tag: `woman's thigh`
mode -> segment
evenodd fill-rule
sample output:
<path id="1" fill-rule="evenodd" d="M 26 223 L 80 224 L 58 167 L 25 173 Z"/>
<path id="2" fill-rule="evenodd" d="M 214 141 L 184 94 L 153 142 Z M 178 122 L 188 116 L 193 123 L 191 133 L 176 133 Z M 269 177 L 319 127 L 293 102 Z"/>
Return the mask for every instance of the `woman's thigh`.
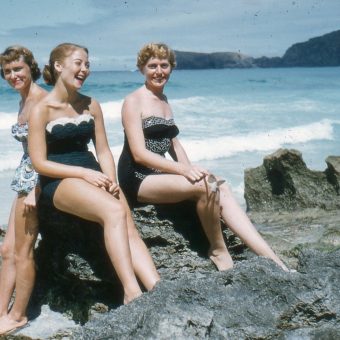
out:
<path id="1" fill-rule="evenodd" d="M 122 205 L 114 196 L 103 189 L 95 186 L 81 179 L 73 178 L 68 178 L 61 181 L 56 190 L 53 200 L 55 207 L 62 211 L 72 214 L 87 220 L 103 224 L 106 216 L 110 215 L 115 212 L 122 209 Z"/>
<path id="2" fill-rule="evenodd" d="M 145 203 L 176 203 L 185 200 L 198 200 L 204 193 L 208 194 L 208 188 L 206 180 L 204 178 L 198 182 L 192 183 L 183 176 L 170 174 L 162 174 L 158 175 L 149 175 L 143 180 L 139 188 L 138 195 L 138 201 Z"/>

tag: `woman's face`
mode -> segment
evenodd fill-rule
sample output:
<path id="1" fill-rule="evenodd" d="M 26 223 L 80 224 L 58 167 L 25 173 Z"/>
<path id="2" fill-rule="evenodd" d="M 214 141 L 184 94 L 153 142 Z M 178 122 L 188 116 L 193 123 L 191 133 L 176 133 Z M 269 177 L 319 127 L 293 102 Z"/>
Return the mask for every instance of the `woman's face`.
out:
<path id="1" fill-rule="evenodd" d="M 168 59 L 160 59 L 156 57 L 151 57 L 147 62 L 143 69 L 143 74 L 145 75 L 146 81 L 148 84 L 152 86 L 157 88 L 162 87 L 164 87 L 170 76 L 172 70 L 169 62 Z"/>
<path id="2" fill-rule="evenodd" d="M 88 60 L 88 54 L 82 49 L 76 49 L 71 55 L 65 58 L 63 62 L 59 65 L 57 69 L 60 70 L 60 76 L 63 80 L 64 83 L 76 89 L 80 89 L 88 76 L 90 72 L 89 68 L 90 64 Z"/>
<path id="3" fill-rule="evenodd" d="M 25 63 L 23 57 L 20 57 L 18 60 L 3 64 L 2 67 L 4 75 L 5 80 L 7 81 L 9 85 L 19 92 L 31 85 L 32 79 L 30 67 Z"/>

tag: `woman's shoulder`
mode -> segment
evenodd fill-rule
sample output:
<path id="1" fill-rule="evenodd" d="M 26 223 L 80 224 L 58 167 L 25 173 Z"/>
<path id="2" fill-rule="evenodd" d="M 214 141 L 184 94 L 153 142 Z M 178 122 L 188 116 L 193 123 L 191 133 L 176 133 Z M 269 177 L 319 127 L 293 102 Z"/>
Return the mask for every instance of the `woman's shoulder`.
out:
<path id="1" fill-rule="evenodd" d="M 87 112 L 94 116 L 94 117 L 99 114 L 102 114 L 102 112 L 100 104 L 95 98 L 87 96 L 81 95 L 84 97 L 82 98 L 83 104 L 83 108 L 84 108 L 83 112 Z"/>
<path id="2" fill-rule="evenodd" d="M 126 96 L 123 103 L 123 109 L 126 108 L 133 110 L 138 108 L 139 107 L 140 108 L 143 101 L 144 100 L 142 88 L 140 88 L 131 93 Z"/>
<path id="3" fill-rule="evenodd" d="M 132 103 L 139 100 L 141 96 L 140 89 L 138 89 L 130 93 L 124 98 L 124 102 L 131 103 Z"/>
<path id="4" fill-rule="evenodd" d="M 47 95 L 48 95 L 49 92 L 45 90 L 45 89 L 38 85 L 36 85 L 36 87 L 35 96 L 33 97 L 34 101 L 39 101 Z"/>

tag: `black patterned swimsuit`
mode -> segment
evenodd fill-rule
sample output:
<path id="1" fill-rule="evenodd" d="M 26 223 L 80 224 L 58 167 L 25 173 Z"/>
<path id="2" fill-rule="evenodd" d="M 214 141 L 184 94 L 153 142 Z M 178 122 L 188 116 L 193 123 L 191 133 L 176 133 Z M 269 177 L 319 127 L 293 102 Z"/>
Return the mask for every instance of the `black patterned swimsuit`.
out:
<path id="1" fill-rule="evenodd" d="M 126 135 L 125 134 L 124 145 L 118 164 L 118 175 L 119 185 L 125 194 L 130 205 L 134 206 L 138 205 L 137 196 L 140 185 L 146 176 L 156 174 L 161 174 L 161 170 L 146 167 L 135 162 L 132 156 Z M 173 119 L 167 119 L 155 116 L 152 116 L 142 119 L 142 125 L 146 149 L 165 157 L 165 155 L 169 150 L 171 146 L 171 140 L 178 135 L 179 131 Z"/>
<path id="2" fill-rule="evenodd" d="M 99 171 L 101 171 L 99 163 L 96 160 L 93 154 L 88 149 L 88 143 L 94 139 L 94 127 L 95 129 L 94 118 L 89 114 L 83 114 L 75 118 L 71 118 L 65 117 L 57 119 L 48 123 L 46 129 L 47 159 L 51 161 L 68 165 L 79 166 Z M 53 196 L 62 178 L 53 178 L 42 175 L 40 175 L 40 181 L 42 192 L 39 202 L 53 207 Z"/>

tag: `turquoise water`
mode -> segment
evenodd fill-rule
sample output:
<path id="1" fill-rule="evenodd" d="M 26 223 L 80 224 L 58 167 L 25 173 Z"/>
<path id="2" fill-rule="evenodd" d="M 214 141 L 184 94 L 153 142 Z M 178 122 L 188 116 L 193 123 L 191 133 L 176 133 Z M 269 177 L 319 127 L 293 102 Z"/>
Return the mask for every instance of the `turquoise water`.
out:
<path id="1" fill-rule="evenodd" d="M 228 180 L 239 202 L 243 205 L 243 174 L 245 168 L 257 166 L 262 163 L 263 156 L 281 147 L 293 148 L 301 151 L 305 161 L 310 168 L 323 171 L 326 166 L 324 160 L 329 155 L 338 155 L 340 148 L 340 103 L 339 99 L 340 83 L 340 68 L 291 68 L 287 69 L 239 69 L 174 71 L 165 92 L 173 109 L 176 122 L 181 131 L 179 136 L 191 159 Z M 143 77 L 137 72 L 93 72 L 86 82 L 82 92 L 96 98 L 102 105 L 110 146 L 116 159 L 118 159 L 123 141 L 123 136 L 120 118 L 120 111 L 123 98 L 143 83 Z M 0 225 L 6 223 L 11 201 L 14 196 L 9 187 L 12 174 L 21 156 L 21 146 L 10 136 L 10 125 L 15 122 L 19 98 L 16 92 L 10 89 L 5 82 L 0 81 L 0 142 L 2 146 L 0 153 L 0 199 L 2 203 L 0 214 Z"/>

